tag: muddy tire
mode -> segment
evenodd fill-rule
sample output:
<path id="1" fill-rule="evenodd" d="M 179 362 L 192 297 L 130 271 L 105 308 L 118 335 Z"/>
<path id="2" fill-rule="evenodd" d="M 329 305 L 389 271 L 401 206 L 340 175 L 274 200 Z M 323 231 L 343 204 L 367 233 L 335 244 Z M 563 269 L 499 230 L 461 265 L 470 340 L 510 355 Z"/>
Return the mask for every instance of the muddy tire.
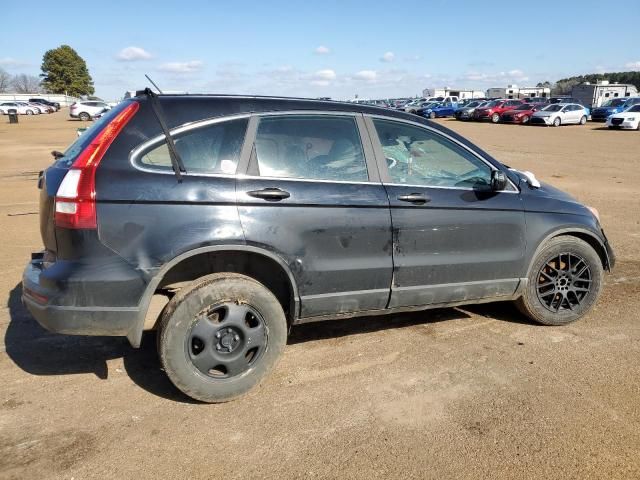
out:
<path id="1" fill-rule="evenodd" d="M 166 307 L 160 320 L 158 346 L 161 362 L 169 378 L 177 388 L 190 397 L 203 402 L 214 403 L 229 401 L 245 394 L 257 385 L 274 367 L 284 348 L 287 336 L 287 322 L 282 307 L 274 295 L 263 285 L 250 277 L 233 273 L 218 273 L 201 278 L 175 295 Z"/>
<path id="2" fill-rule="evenodd" d="M 565 325 L 582 317 L 595 305 L 602 288 L 603 271 L 602 262 L 597 252 L 586 241 L 570 236 L 561 236 L 552 239 L 537 253 L 531 265 L 528 277 L 528 282 L 522 297 L 516 301 L 516 305 L 523 314 L 544 325 Z"/>

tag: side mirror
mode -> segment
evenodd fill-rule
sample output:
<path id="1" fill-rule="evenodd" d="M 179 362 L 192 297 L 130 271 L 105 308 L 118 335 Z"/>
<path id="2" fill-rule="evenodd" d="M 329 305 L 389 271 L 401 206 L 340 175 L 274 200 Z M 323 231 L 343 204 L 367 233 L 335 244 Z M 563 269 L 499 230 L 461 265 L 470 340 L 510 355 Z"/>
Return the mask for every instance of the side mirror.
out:
<path id="1" fill-rule="evenodd" d="M 491 189 L 494 191 L 500 191 L 505 189 L 507 185 L 507 177 L 505 173 L 499 170 L 493 170 L 491 174 Z"/>

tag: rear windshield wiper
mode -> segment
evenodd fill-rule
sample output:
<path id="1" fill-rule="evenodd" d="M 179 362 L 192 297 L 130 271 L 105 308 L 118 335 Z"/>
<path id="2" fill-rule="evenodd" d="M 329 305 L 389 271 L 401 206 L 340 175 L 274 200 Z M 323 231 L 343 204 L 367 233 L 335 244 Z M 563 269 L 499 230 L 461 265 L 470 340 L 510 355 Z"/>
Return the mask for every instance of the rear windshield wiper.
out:
<path id="1" fill-rule="evenodd" d="M 179 154 L 176 148 L 172 137 L 165 120 L 163 111 L 157 96 L 150 88 L 146 88 L 145 93 L 148 97 L 155 115 L 159 123 L 165 137 L 173 169 L 178 182 L 182 182 L 182 172 L 186 173 L 186 170 Z"/>

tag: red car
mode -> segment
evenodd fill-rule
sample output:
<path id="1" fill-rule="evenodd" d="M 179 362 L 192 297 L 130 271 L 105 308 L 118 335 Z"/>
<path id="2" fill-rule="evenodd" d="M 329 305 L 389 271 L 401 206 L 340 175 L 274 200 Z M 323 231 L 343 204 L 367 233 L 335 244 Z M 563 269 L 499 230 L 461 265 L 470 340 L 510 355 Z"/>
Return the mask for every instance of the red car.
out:
<path id="1" fill-rule="evenodd" d="M 504 112 L 515 108 L 525 103 L 521 100 L 505 99 L 499 99 L 490 102 L 489 104 L 481 108 L 476 108 L 473 115 L 473 120 L 480 121 L 487 119 L 491 120 L 494 124 L 500 122 L 500 115 Z"/>
<path id="2" fill-rule="evenodd" d="M 528 123 L 533 113 L 543 108 L 549 104 L 546 103 L 524 103 L 514 108 L 503 112 L 500 117 L 500 121 L 506 123 L 513 123 L 524 124 Z"/>

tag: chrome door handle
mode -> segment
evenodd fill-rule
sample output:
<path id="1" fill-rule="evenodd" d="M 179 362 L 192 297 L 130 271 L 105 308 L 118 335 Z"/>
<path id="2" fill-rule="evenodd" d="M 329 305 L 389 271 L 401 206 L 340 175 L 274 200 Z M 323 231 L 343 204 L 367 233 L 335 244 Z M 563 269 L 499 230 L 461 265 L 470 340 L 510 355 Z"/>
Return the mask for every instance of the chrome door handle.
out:
<path id="1" fill-rule="evenodd" d="M 248 190 L 247 195 L 257 198 L 268 200 L 280 200 L 285 199 L 290 197 L 290 193 L 286 191 L 282 190 L 278 188 L 263 188 L 265 189 L 249 191 Z"/>

